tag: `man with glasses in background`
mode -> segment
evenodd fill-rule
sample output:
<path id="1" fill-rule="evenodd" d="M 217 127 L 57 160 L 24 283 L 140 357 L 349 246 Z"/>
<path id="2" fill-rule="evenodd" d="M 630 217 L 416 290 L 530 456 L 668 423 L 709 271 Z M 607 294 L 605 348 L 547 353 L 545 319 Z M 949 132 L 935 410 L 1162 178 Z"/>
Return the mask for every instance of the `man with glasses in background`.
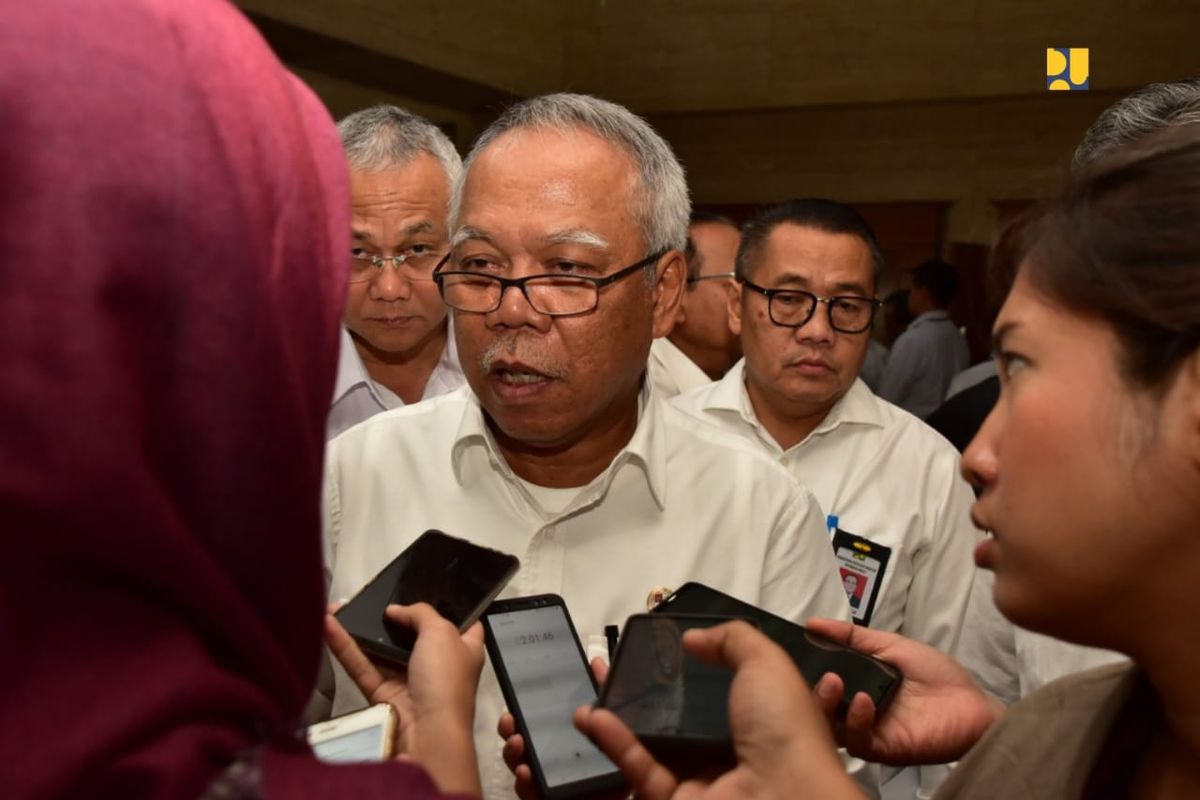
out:
<path id="1" fill-rule="evenodd" d="M 874 297 L 884 262 L 873 232 L 859 214 L 847 206 L 825 199 L 797 199 L 765 210 L 744 226 L 735 269 L 743 290 L 730 301 L 730 318 L 741 335 L 744 357 L 721 381 L 676 397 L 671 403 L 752 443 L 780 463 L 813 492 L 827 514 L 828 542 L 836 557 L 839 583 L 854 587 L 853 619 L 859 624 L 901 633 L 952 653 L 959 633 L 973 577 L 972 551 L 980 536 L 968 518 L 973 493 L 958 471 L 959 454 L 948 442 L 917 418 L 875 396 L 857 377 L 867 353 L 870 326 L 881 303 Z M 930 792 L 940 775 L 931 769 L 922 774 L 923 789 Z"/>
<path id="2" fill-rule="evenodd" d="M 507 110 L 476 142 L 453 197 L 451 251 L 433 273 L 453 313 L 455 338 L 469 387 L 427 402 L 379 415 L 332 441 L 329 452 L 325 500 L 326 557 L 333 599 L 351 596 L 422 532 L 431 527 L 520 557 L 521 567 L 502 597 L 552 592 L 563 596 L 589 658 L 607 655 L 606 627 L 615 626 L 689 580 L 702 581 L 798 622 L 816 614 L 850 617 L 817 502 L 787 472 L 739 439 L 663 403 L 646 376 L 650 343 L 672 325 L 685 278 L 683 253 L 690 207 L 682 170 L 667 144 L 645 122 L 618 105 L 583 95 L 556 94 L 525 101 Z M 495 730 L 505 704 L 491 669 L 480 678 L 475 740 L 485 797 L 510 797 L 514 789 Z M 343 713 L 367 702 L 347 674 L 339 672 L 333 713 Z"/>
<path id="3" fill-rule="evenodd" d="M 656 355 L 670 374 L 695 375 L 692 381 L 678 380 L 681 392 L 720 379 L 741 356 L 740 339 L 731 331 L 727 313 L 729 293 L 735 290 L 734 263 L 740 238 L 739 228 L 730 218 L 707 212 L 692 212 L 687 252 L 688 284 L 674 325 L 666 339 L 657 339 L 651 353 L 652 365 Z"/>
<path id="4" fill-rule="evenodd" d="M 447 218 L 451 189 L 462 168 L 460 156 L 443 132 L 423 118 L 393 106 L 379 105 L 347 116 L 338 125 L 349 164 L 352 223 L 351 267 L 338 372 L 326 433 L 330 438 L 379 412 L 452 391 L 465 382 L 447 320 L 447 313 L 432 277 L 433 268 L 448 250 Z"/>

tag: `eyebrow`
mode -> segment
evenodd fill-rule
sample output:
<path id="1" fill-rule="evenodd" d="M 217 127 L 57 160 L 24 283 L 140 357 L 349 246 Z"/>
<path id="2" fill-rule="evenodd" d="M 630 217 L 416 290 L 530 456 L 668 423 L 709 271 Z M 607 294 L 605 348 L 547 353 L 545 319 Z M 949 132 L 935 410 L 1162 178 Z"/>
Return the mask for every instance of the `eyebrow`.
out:
<path id="1" fill-rule="evenodd" d="M 430 233 L 435 231 L 436 227 L 430 220 L 424 220 L 404 227 L 398 230 L 403 236 L 407 236 L 424 233 Z M 368 242 L 373 241 L 373 236 L 366 228 L 352 227 L 352 238 L 356 241 Z"/>
<path id="2" fill-rule="evenodd" d="M 833 284 L 832 288 L 835 295 L 850 292 L 856 293 L 857 295 L 867 297 L 871 296 L 864 286 L 855 282 L 841 282 Z M 806 288 L 811 287 L 811 281 L 806 277 L 797 273 L 790 272 L 786 272 L 779 278 L 779 283 L 794 283 Z"/>
<path id="3" fill-rule="evenodd" d="M 592 231 L 584 229 L 565 229 L 552 232 L 541 238 L 548 244 L 554 245 L 567 244 L 576 244 L 600 250 L 609 249 L 609 243 L 606 239 Z"/>
<path id="4" fill-rule="evenodd" d="M 468 240 L 476 240 L 491 244 L 495 243 L 490 235 L 483 230 L 469 226 L 464 226 L 455 231 L 451 239 L 451 247 L 457 247 Z"/>
<path id="5" fill-rule="evenodd" d="M 1003 348 L 1003 341 L 1010 332 L 1020 325 L 1015 321 L 1008 321 L 998 326 L 992 333 L 993 343 L 992 348 L 993 352 L 1000 352 Z"/>

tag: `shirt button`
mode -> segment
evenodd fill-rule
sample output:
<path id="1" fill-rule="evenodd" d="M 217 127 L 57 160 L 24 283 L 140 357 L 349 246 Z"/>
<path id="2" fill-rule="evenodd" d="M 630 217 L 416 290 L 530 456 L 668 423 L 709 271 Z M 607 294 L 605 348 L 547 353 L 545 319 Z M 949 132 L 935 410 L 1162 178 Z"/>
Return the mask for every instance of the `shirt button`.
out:
<path id="1" fill-rule="evenodd" d="M 545 538 L 550 541 L 553 541 L 555 537 L 555 529 L 553 525 L 549 525 L 542 528 L 542 532 Z"/>

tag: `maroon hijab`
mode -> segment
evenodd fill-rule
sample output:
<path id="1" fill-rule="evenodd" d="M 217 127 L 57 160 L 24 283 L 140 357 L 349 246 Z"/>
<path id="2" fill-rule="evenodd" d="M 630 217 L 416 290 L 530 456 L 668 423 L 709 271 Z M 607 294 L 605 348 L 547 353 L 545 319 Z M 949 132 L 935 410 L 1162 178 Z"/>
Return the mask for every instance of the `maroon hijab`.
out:
<path id="1" fill-rule="evenodd" d="M 323 609 L 318 503 L 325 420 L 332 391 L 349 225 L 344 159 L 331 120 L 308 91 L 283 70 L 248 22 L 221 0 L 0 0 L 0 459 L 0 793 L 9 796 L 195 797 L 241 753 L 260 751 L 268 796 L 372 796 L 390 784 L 429 790 L 425 778 L 404 767 L 331 768 L 316 764 L 290 734 L 317 672 Z"/>

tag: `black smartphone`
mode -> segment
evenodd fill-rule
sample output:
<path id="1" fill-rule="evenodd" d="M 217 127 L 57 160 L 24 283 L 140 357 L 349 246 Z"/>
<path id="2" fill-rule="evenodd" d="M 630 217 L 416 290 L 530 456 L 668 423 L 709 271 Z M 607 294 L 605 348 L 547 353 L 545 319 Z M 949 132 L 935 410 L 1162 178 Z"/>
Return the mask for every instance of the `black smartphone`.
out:
<path id="1" fill-rule="evenodd" d="M 812 686 L 828 671 L 840 676 L 844 683 L 844 694 L 837 711 L 838 717 L 844 717 L 851 699 L 859 692 L 865 692 L 873 700 L 878 713 L 882 713 L 890 702 L 903 677 L 900 670 L 887 662 L 865 655 L 826 638 L 810 633 L 802 626 L 700 583 L 688 582 L 653 608 L 651 614 L 705 613 L 744 617 L 755 620 L 762 631 L 789 653 L 807 682 Z"/>
<path id="2" fill-rule="evenodd" d="M 660 614 L 635 614 L 626 621 L 608 676 L 596 706 L 608 709 L 618 716 L 657 759 L 670 763 L 682 761 L 714 763 L 731 761 L 734 756 L 728 713 L 728 701 L 733 672 L 727 668 L 705 663 L 686 653 L 682 644 L 682 633 L 693 628 L 707 628 L 730 621 L 734 617 L 708 614 Z"/>
<path id="3" fill-rule="evenodd" d="M 453 537 L 436 530 L 427 530 L 391 562 L 334 615 L 368 655 L 400 665 L 407 664 L 416 640 L 415 631 L 385 619 L 386 605 L 427 602 L 462 631 L 471 626 L 517 571 L 520 563 L 516 557 Z"/>
<path id="4" fill-rule="evenodd" d="M 544 800 L 565 800 L 623 788 L 627 784 L 616 766 L 592 742 L 573 727 L 572 716 L 577 707 L 595 702 L 596 684 L 562 598 L 551 594 L 495 601 L 482 616 L 488 654 L 510 712 L 514 715 L 540 796 Z"/>

